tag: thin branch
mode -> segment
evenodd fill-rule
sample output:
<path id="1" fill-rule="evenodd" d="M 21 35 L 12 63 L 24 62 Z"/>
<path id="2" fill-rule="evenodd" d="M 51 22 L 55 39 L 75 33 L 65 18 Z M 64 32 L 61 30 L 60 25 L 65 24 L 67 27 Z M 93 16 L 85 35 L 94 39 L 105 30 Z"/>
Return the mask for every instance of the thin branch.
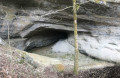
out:
<path id="1" fill-rule="evenodd" d="M 65 8 L 63 9 L 62 9 L 52 12 L 46 13 L 48 14 L 41 15 L 41 17 L 44 17 L 50 15 L 55 14 L 59 12 L 60 12 L 73 7 L 74 6 L 70 6 Z"/>
<path id="2" fill-rule="evenodd" d="M 11 51 L 11 47 L 10 44 L 11 46 L 10 39 L 10 31 L 9 33 L 10 29 L 8 24 L 7 22 L 8 30 L 8 42 L 10 53 Z"/>
<path id="3" fill-rule="evenodd" d="M 11 53 L 11 49 L 10 38 L 10 31 L 9 22 L 8 18 L 9 20 L 9 15 L 5 10 L 6 15 L 4 19 L 5 20 L 4 23 L 5 21 L 4 25 L 6 22 L 6 24 L 8 28 L 8 40 L 9 50 Z"/>

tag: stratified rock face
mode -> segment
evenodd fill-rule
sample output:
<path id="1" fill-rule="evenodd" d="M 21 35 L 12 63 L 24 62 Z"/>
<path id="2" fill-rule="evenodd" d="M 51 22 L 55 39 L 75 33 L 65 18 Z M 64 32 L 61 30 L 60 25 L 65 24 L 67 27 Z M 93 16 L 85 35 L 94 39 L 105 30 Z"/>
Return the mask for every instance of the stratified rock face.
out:
<path id="1" fill-rule="evenodd" d="M 11 3 L 14 8 L 10 8 L 6 6 L 1 6 L 0 15 L 0 37 L 7 39 L 8 35 L 8 27 L 9 25 L 10 34 L 10 38 L 26 38 L 27 40 L 22 42 L 22 45 L 19 46 L 24 48 L 21 49 L 27 50 L 34 49 L 32 48 L 46 46 L 51 44 L 57 42 L 52 48 L 53 52 L 66 52 L 73 53 L 74 49 L 73 43 L 73 33 L 72 33 L 74 28 L 73 27 L 73 19 L 72 8 L 67 9 L 63 11 L 57 12 L 56 10 L 71 6 L 72 4 L 70 0 L 66 1 L 60 0 L 32 0 L 37 6 L 32 6 L 32 3 L 27 3 L 31 5 L 26 5 L 27 0 L 24 3 L 23 0 L 20 4 L 16 3 L 20 1 L 15 1 L 15 3 Z M 97 4 L 93 2 L 83 2 L 83 4 L 81 4 L 81 6 L 78 11 L 78 20 L 79 44 L 79 48 L 80 52 L 88 55 L 94 57 L 104 60 L 117 62 L 118 63 L 120 62 L 119 57 L 120 55 L 119 50 L 120 52 L 119 46 L 120 48 L 119 42 L 120 44 L 120 7 L 119 3 L 115 3 L 111 2 L 107 3 L 107 5 L 99 4 Z M 68 34 L 68 39 L 66 36 L 66 40 L 62 39 L 65 35 L 63 34 Z M 19 8 L 21 7 L 19 6 L 23 6 L 24 10 Z M 47 31 L 52 31 L 52 33 L 51 33 Z M 63 48 L 64 49 L 59 49 L 59 48 Z M 2 3 L 4 4 L 4 0 Z M 45 34 L 42 33 L 44 32 Z M 60 33 L 63 32 L 65 33 Z"/>
<path id="2" fill-rule="evenodd" d="M 0 36 L 3 38 L 7 38 L 8 32 L 8 26 L 10 26 L 10 36 L 11 38 L 20 37 L 28 37 L 32 35 L 34 32 L 34 35 L 38 33 L 40 33 L 35 31 L 46 29 L 55 29 L 67 31 L 73 31 L 73 22 L 72 8 L 66 10 L 58 13 L 54 12 L 59 9 L 62 9 L 71 5 L 71 3 L 67 4 L 68 2 L 64 1 L 66 2 L 59 1 L 61 2 L 46 0 L 45 1 L 41 1 L 40 4 L 42 4 L 39 9 L 37 8 L 21 10 L 22 9 L 9 8 L 4 6 L 0 6 L 1 8 L 0 14 L 1 18 L 0 25 Z M 120 30 L 119 31 L 120 19 L 120 7 L 118 4 L 108 3 L 108 5 L 107 6 L 93 3 L 94 2 L 87 2 L 89 3 L 82 4 L 79 10 L 78 11 L 78 31 L 87 32 L 91 32 L 93 35 L 100 34 L 108 33 L 115 31 L 116 33 L 112 33 L 119 35 L 119 33 L 116 32 L 119 32 Z M 5 13 L 8 13 L 7 18 Z M 59 4 L 59 6 L 56 5 Z M 50 6 L 53 5 L 55 6 Z M 112 28 L 113 30 L 111 30 Z M 55 3 L 56 2 L 58 3 Z M 22 7 L 22 4 L 21 5 Z"/>
<path id="3" fill-rule="evenodd" d="M 108 35 L 109 37 L 109 33 L 111 35 L 117 35 L 118 37 L 119 33 L 118 32 L 120 31 L 119 28 L 120 24 L 120 20 L 119 16 L 120 12 L 118 11 L 120 8 L 118 5 L 112 4 L 111 3 L 107 6 L 93 3 L 94 2 L 87 2 L 89 3 L 82 4 L 80 9 L 78 11 L 78 31 L 83 32 L 88 32 L 93 33 L 91 34 L 95 36 L 104 35 Z M 50 15 L 46 12 L 44 11 L 45 14 L 48 14 L 48 15 L 44 17 L 44 15 L 38 16 L 37 18 L 33 18 L 34 24 L 30 26 L 28 28 L 26 27 L 22 32 L 21 30 L 20 34 L 22 37 L 27 37 L 34 32 L 35 33 L 39 33 L 35 31 L 37 30 L 50 29 L 69 31 L 67 32 L 72 31 L 73 31 L 73 16 L 69 9 L 68 11 L 60 12 L 56 14 L 55 13 L 54 15 L 54 11 L 50 10 L 51 11 L 47 11 L 51 13 L 53 12 L 53 14 L 50 14 Z M 40 12 L 36 11 L 39 13 L 42 13 L 42 10 L 41 12 L 39 11 Z M 115 9 L 116 8 L 118 9 Z M 35 22 L 36 21 L 38 22 Z"/>
<path id="4" fill-rule="evenodd" d="M 20 37 L 18 36 L 26 37 L 30 34 L 34 32 L 34 34 L 36 30 L 39 30 L 44 28 L 55 29 L 63 30 L 68 31 L 73 31 L 73 22 L 72 17 L 73 19 L 72 12 L 72 8 L 66 10 L 58 13 L 55 13 L 56 10 L 61 9 L 62 9 L 71 5 L 71 3 L 67 4 L 69 2 L 63 1 L 65 2 L 59 1 L 61 2 L 46 0 L 45 1 L 41 1 L 40 4 L 42 4 L 38 10 L 38 8 L 28 9 L 30 8 L 23 10 L 19 9 L 11 8 L 4 6 L 1 5 L 0 7 L 1 9 L 0 14 L 1 18 L 0 25 L 0 36 L 3 38 L 7 38 L 8 32 L 7 33 L 8 27 L 8 23 L 10 27 L 10 34 L 11 38 L 14 37 Z M 106 28 L 108 33 L 109 31 L 108 29 L 110 25 L 113 29 L 114 26 L 119 26 L 120 24 L 120 19 L 117 17 L 120 17 L 120 6 L 117 4 L 109 3 L 107 6 L 93 3 L 94 2 L 87 2 L 89 3 L 82 4 L 79 10 L 78 11 L 78 31 L 87 32 L 93 32 L 94 34 L 93 30 L 97 30 L 102 27 L 102 28 L 106 30 Z M 8 15 L 6 18 L 6 14 L 4 13 L 8 13 Z M 115 29 L 115 30 L 119 28 L 120 27 L 116 28 Z M 38 33 L 37 31 L 36 33 Z M 55 3 L 56 2 L 58 3 Z M 22 4 L 21 5 L 22 7 Z"/>

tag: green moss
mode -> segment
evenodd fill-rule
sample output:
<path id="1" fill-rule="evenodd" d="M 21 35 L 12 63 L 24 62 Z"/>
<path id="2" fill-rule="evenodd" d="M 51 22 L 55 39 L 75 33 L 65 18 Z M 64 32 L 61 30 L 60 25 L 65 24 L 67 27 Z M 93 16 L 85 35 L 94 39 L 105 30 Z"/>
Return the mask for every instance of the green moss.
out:
<path id="1" fill-rule="evenodd" d="M 26 53 L 24 51 L 21 55 L 22 58 L 24 59 L 26 55 Z"/>
<path id="2" fill-rule="evenodd" d="M 20 59 L 18 62 L 19 64 L 23 64 L 24 63 L 24 59 Z"/>
<path id="3" fill-rule="evenodd" d="M 74 55 L 72 54 L 67 54 L 60 56 L 60 58 L 65 59 L 69 59 L 71 61 L 75 60 L 74 59 Z"/>
<path id="4" fill-rule="evenodd" d="M 20 64 L 23 64 L 25 60 L 24 60 L 26 55 L 27 54 L 23 52 L 22 54 L 21 52 L 21 59 L 18 60 L 19 65 Z"/>

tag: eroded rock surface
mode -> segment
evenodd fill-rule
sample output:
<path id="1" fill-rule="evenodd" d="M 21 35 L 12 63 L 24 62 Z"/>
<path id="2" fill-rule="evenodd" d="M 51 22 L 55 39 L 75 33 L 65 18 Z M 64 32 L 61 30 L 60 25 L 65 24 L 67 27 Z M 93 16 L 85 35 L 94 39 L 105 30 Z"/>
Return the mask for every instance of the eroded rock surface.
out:
<path id="1" fill-rule="evenodd" d="M 118 39 L 119 37 L 117 38 L 105 36 L 99 36 L 97 37 L 91 36 L 87 34 L 79 34 L 78 38 L 79 50 L 81 53 L 86 54 L 90 56 L 91 56 L 104 60 L 111 61 L 115 62 L 120 63 L 120 59 L 119 61 L 120 57 L 119 57 L 120 55 L 120 48 L 119 50 L 120 44 L 120 39 Z M 73 42 L 74 42 L 73 35 L 72 35 L 68 38 L 68 42 L 73 45 L 74 45 Z"/>

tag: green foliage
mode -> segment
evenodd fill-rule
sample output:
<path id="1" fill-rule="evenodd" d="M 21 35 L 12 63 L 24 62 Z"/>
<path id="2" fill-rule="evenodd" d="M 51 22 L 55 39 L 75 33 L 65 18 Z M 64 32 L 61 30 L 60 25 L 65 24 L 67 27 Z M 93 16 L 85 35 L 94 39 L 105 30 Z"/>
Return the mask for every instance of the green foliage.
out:
<path id="1" fill-rule="evenodd" d="M 23 64 L 24 63 L 24 59 L 20 59 L 18 62 L 19 64 Z"/>
<path id="2" fill-rule="evenodd" d="M 78 11 L 80 7 L 80 5 L 78 4 L 76 4 L 76 10 Z"/>
<path id="3" fill-rule="evenodd" d="M 66 54 L 60 57 L 63 59 L 69 59 L 71 61 L 75 60 L 74 59 L 74 54 Z"/>
<path id="4" fill-rule="evenodd" d="M 18 60 L 19 65 L 20 64 L 23 64 L 25 60 L 24 61 L 26 54 L 27 53 L 22 53 L 21 55 L 21 59 Z"/>

